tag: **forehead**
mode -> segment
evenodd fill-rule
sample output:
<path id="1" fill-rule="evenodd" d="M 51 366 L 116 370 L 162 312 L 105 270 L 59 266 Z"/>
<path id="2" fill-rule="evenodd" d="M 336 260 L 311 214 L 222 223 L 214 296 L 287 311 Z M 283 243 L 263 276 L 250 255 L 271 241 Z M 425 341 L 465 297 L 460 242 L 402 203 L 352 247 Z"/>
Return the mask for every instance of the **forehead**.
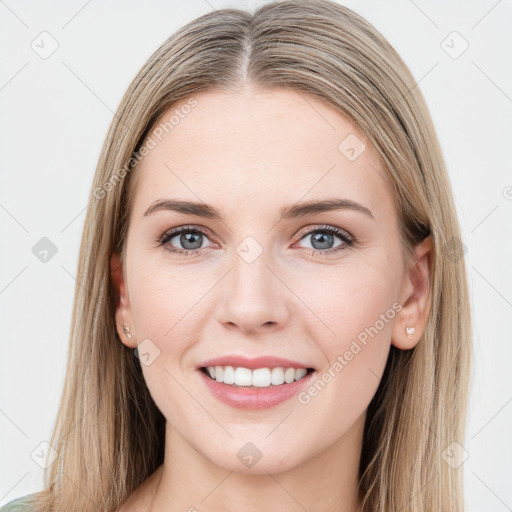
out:
<path id="1" fill-rule="evenodd" d="M 378 215 L 392 215 L 396 213 L 393 197 L 377 152 L 358 128 L 341 112 L 326 102 L 312 95 L 287 89 L 254 89 L 249 87 L 240 92 L 220 91 L 202 92 L 179 102 L 169 109 L 155 124 L 145 143 L 149 150 L 137 167 L 134 211 L 144 212 L 151 202 L 161 198 L 174 198 L 207 202 L 226 212 L 235 212 L 250 205 L 256 208 L 278 208 L 285 204 L 336 196 L 348 198 L 362 203 Z"/>

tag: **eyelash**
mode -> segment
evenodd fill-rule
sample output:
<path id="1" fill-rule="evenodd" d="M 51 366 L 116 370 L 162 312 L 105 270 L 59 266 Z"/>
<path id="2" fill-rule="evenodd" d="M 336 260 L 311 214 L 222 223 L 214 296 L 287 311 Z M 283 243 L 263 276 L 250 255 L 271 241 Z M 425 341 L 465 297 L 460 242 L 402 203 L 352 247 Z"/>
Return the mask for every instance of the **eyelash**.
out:
<path id="1" fill-rule="evenodd" d="M 311 255 L 327 256 L 344 250 L 356 244 L 355 238 L 345 231 L 330 225 L 322 225 L 303 233 L 299 239 L 299 241 L 308 236 L 318 232 L 326 232 L 338 236 L 344 243 L 333 249 L 320 250 L 316 249 L 310 249 Z M 182 227 L 166 232 L 156 241 L 158 247 L 162 246 L 167 251 L 171 253 L 187 256 L 192 256 L 199 253 L 202 249 L 191 250 L 187 250 L 175 248 L 168 245 L 168 241 L 178 235 L 185 232 L 188 233 L 201 234 L 209 239 L 209 233 L 197 227 L 187 226 Z"/>

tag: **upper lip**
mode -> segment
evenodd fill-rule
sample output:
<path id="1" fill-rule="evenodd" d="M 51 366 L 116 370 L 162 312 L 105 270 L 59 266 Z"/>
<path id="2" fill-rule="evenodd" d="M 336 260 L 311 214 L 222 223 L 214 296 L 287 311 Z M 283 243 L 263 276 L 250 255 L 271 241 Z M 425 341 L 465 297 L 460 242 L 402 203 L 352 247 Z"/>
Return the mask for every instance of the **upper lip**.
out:
<path id="1" fill-rule="evenodd" d="M 207 360 L 198 365 L 197 369 L 210 366 L 225 366 L 242 367 L 250 369 L 282 367 L 287 368 L 291 367 L 296 369 L 303 368 L 312 368 L 310 365 L 289 359 L 275 356 L 261 356 L 253 358 L 237 355 L 226 355 Z"/>

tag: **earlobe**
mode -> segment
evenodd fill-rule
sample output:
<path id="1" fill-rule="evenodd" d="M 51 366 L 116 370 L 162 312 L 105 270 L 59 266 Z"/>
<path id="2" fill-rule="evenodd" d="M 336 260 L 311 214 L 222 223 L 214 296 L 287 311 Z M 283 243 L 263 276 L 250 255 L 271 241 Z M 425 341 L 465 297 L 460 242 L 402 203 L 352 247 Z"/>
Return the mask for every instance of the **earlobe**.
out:
<path id="1" fill-rule="evenodd" d="M 402 287 L 402 307 L 394 325 L 392 335 L 392 344 L 402 350 L 408 350 L 415 347 L 423 335 L 430 312 L 431 304 L 430 294 L 431 284 L 431 275 L 433 251 L 433 244 L 431 236 L 429 236 L 416 246 L 414 263 L 404 277 L 404 283 Z"/>
<path id="2" fill-rule="evenodd" d="M 131 348 L 136 348 L 136 338 L 133 331 L 133 323 L 129 298 L 127 291 L 126 283 L 123 270 L 123 266 L 119 255 L 114 253 L 111 257 L 110 262 L 110 269 L 112 282 L 115 290 L 116 297 L 115 304 L 115 320 L 117 331 L 122 343 Z"/>

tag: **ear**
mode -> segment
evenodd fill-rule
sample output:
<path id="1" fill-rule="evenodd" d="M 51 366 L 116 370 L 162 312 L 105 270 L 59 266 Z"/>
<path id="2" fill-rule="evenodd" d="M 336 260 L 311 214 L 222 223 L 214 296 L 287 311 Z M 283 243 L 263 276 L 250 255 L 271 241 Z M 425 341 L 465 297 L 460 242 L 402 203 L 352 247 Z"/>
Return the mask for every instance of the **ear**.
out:
<path id="1" fill-rule="evenodd" d="M 116 292 L 116 305 L 115 318 L 117 331 L 122 342 L 128 347 L 133 349 L 137 347 L 135 329 L 131 309 L 122 263 L 118 254 L 112 254 L 110 261 L 110 268 L 112 281 Z M 131 337 L 130 339 L 123 329 L 124 325 L 128 326 Z"/>
<path id="2" fill-rule="evenodd" d="M 393 327 L 392 336 L 392 344 L 403 350 L 411 349 L 418 343 L 424 332 L 431 306 L 430 299 L 431 265 L 433 254 L 433 243 L 430 235 L 415 247 L 414 262 L 407 272 L 402 282 L 400 301 L 402 308 Z M 414 327 L 415 331 L 408 338 L 407 327 Z"/>

